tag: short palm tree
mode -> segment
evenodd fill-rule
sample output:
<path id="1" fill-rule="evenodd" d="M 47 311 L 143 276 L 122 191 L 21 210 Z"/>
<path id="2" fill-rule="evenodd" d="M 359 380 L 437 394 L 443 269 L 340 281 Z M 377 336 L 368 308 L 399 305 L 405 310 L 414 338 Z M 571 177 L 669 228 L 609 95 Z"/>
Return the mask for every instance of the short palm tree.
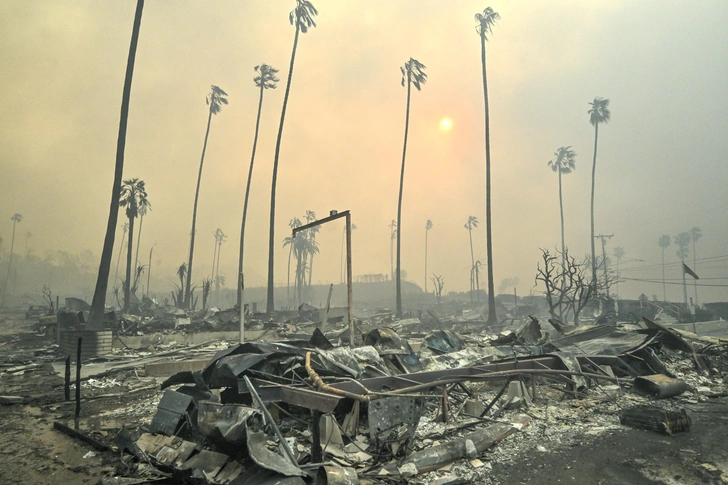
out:
<path id="1" fill-rule="evenodd" d="M 119 205 L 126 208 L 125 212 L 129 222 L 129 226 L 127 246 L 127 259 L 126 276 L 124 284 L 124 306 L 123 311 L 128 312 L 130 303 L 132 270 L 133 265 L 132 260 L 132 252 L 134 228 L 134 221 L 139 215 L 139 211 L 140 207 L 145 206 L 150 207 L 144 181 L 135 178 L 123 181 L 120 197 Z"/>
<path id="2" fill-rule="evenodd" d="M 11 248 L 9 258 L 8 267 L 5 284 L 3 288 L 2 301 L 0 301 L 0 307 L 4 306 L 5 302 L 5 297 L 7 290 L 12 263 L 14 250 L 14 241 L 16 226 L 16 224 L 22 222 L 22 214 L 16 213 L 10 218 L 13 222 L 13 230 L 11 240 Z"/>
<path id="3" fill-rule="evenodd" d="M 138 209 L 139 217 L 140 218 L 139 229 L 137 232 L 137 239 L 134 262 L 135 260 L 135 267 L 140 267 L 139 256 L 140 243 L 143 225 L 143 221 L 146 214 L 148 210 L 151 210 L 151 208 L 145 204 L 146 205 L 140 205 Z"/>
<path id="4" fill-rule="evenodd" d="M 411 91 L 412 85 L 420 92 L 421 86 L 426 82 L 427 76 L 425 72 L 426 66 L 412 57 L 400 68 L 402 74 L 401 85 L 404 87 L 406 82 L 407 93 L 405 127 L 402 159 L 399 192 L 398 202 L 397 225 L 399 229 L 396 247 L 396 312 L 399 318 L 402 314 L 401 281 L 401 214 L 407 143 L 408 137 Z"/>
<path id="5" fill-rule="evenodd" d="M 293 253 L 295 238 L 291 236 L 284 238 L 284 242 L 283 247 L 289 246 L 289 250 L 287 280 L 287 303 L 290 304 L 290 284 L 291 262 L 291 257 Z M 289 226 L 292 230 L 303 225 L 301 221 L 296 217 L 295 217 L 289 221 Z"/>
<path id="6" fill-rule="evenodd" d="M 253 81 L 259 90 L 259 99 L 251 158 L 246 188 L 242 218 L 240 242 L 240 251 L 238 275 L 237 301 L 243 318 L 245 313 L 242 310 L 243 269 L 244 257 L 244 246 L 247 211 L 257 144 L 264 92 L 267 89 L 276 89 L 276 84 L 279 80 L 276 76 L 278 70 L 266 64 L 262 64 L 254 68 L 257 74 Z"/>
<path id="7" fill-rule="evenodd" d="M 280 149 L 285 117 L 290 90 L 299 35 L 301 33 L 307 33 L 309 28 L 317 26 L 313 19 L 318 13 L 313 4 L 307 0 L 296 0 L 296 7 L 289 13 L 289 21 L 295 28 L 294 40 L 285 92 L 275 150 L 272 181 L 269 238 L 268 280 L 267 285 L 267 312 L 271 314 L 274 310 L 274 258 L 276 189 Z"/>
<path id="8" fill-rule="evenodd" d="M 554 154 L 556 159 L 548 162 L 548 166 L 555 172 L 558 172 L 560 213 L 561 225 L 561 242 L 562 264 L 562 270 L 565 270 L 565 239 L 563 202 L 562 193 L 562 174 L 568 174 L 575 170 L 575 160 L 576 153 L 571 148 L 571 146 L 565 147 L 561 146 Z"/>
<path id="9" fill-rule="evenodd" d="M 702 230 L 697 227 L 693 227 L 689 232 L 693 248 L 693 270 L 697 272 L 696 246 L 696 242 L 702 237 Z M 697 284 L 697 280 L 693 280 L 694 285 L 695 299 L 696 306 L 698 301 Z"/>
<path id="10" fill-rule="evenodd" d="M 475 273 L 476 267 L 475 263 L 473 246 L 472 239 L 472 229 L 477 227 L 479 222 L 476 216 L 469 216 L 467 223 L 463 226 L 468 230 L 469 236 L 471 256 L 471 262 L 470 281 L 471 303 L 473 300 L 473 291 L 475 287 L 475 279 L 476 281 Z M 479 281 L 477 284 L 478 299 L 479 301 Z"/>
<path id="11" fill-rule="evenodd" d="M 597 285 L 597 268 L 595 246 L 594 210 L 595 190 L 595 176 L 597 155 L 598 139 L 598 128 L 600 124 L 605 124 L 610 121 L 611 113 L 609 109 L 609 99 L 599 97 L 595 97 L 593 101 L 589 103 L 591 107 L 588 111 L 590 118 L 590 123 L 595 127 L 595 135 L 591 184 L 591 249 L 592 271 L 592 285 L 595 292 Z"/>
<path id="12" fill-rule="evenodd" d="M 664 259 L 665 249 L 669 247 L 671 243 L 671 237 L 668 235 L 663 235 L 659 238 L 658 243 L 659 247 L 662 248 L 662 269 L 663 291 L 663 302 L 667 302 L 666 295 L 665 270 L 665 263 Z"/>
<path id="13" fill-rule="evenodd" d="M 113 249 L 119 209 L 119 196 L 121 189 L 123 174 L 125 143 L 134 66 L 144 4 L 144 0 L 137 0 L 126 70 L 122 97 L 121 110 L 116 155 L 114 178 L 111 194 L 110 210 L 98 273 L 88 323 L 86 328 L 90 330 L 97 330 L 102 328 L 108 282 L 113 254 Z"/>
<path id="14" fill-rule="evenodd" d="M 199 196 L 201 178 L 205 155 L 209 134 L 212 116 L 218 114 L 221 110 L 223 105 L 228 105 L 227 93 L 216 85 L 212 85 L 211 90 L 206 97 L 206 103 L 209 107 L 208 112 L 208 119 L 197 180 L 192 219 L 190 250 L 187 268 L 187 276 L 184 301 L 185 307 L 189 309 L 191 302 L 191 283 L 193 272 L 193 259 L 195 242 L 196 222 L 197 209 Z"/>
<path id="15" fill-rule="evenodd" d="M 116 281 L 118 277 L 118 270 L 120 262 L 120 260 L 124 245 L 125 241 L 125 237 L 128 231 L 129 226 L 127 221 L 125 222 L 122 227 L 123 231 L 122 238 L 122 242 L 120 245 L 120 247 L 117 259 L 117 264 L 115 272 L 114 284 L 116 284 Z"/>
<path id="16" fill-rule="evenodd" d="M 427 286 L 427 281 L 428 279 L 427 275 L 428 249 L 428 235 L 429 231 L 434 227 L 432 221 L 428 219 L 425 226 L 425 274 L 424 289 L 425 293 L 428 293 Z"/>
<path id="17" fill-rule="evenodd" d="M 216 305 L 220 306 L 219 305 L 219 289 L 221 285 L 224 285 L 224 277 L 219 276 L 219 269 L 221 248 L 222 244 L 226 241 L 227 235 L 219 228 L 215 231 L 214 235 L 217 248 L 216 255 L 217 259 L 213 261 L 213 274 L 214 276 L 211 281 L 213 281 L 215 285 L 216 295 Z"/>
<path id="18" fill-rule="evenodd" d="M 480 37 L 482 74 L 484 97 L 485 131 L 486 173 L 486 228 L 487 250 L 488 290 L 488 313 L 487 324 L 492 325 L 497 323 L 495 308 L 495 296 L 493 270 L 491 212 L 491 169 L 490 146 L 490 119 L 486 62 L 486 47 L 487 35 L 492 33 L 492 28 L 501 16 L 489 6 L 483 12 L 475 14 L 476 26 L 476 31 Z"/>

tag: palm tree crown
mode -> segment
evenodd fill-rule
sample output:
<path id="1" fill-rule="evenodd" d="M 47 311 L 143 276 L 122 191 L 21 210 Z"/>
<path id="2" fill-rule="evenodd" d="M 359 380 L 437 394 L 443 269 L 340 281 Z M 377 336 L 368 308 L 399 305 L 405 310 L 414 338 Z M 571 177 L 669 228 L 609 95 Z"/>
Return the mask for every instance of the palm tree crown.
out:
<path id="1" fill-rule="evenodd" d="M 206 104 L 210 106 L 210 113 L 217 115 L 221 110 L 221 105 L 228 105 L 228 100 L 226 99 L 227 93 L 216 85 L 212 85 L 210 93 L 206 97 Z"/>
<path id="2" fill-rule="evenodd" d="M 476 28 L 477 33 L 484 39 L 487 40 L 487 35 L 492 33 L 492 28 L 495 24 L 500 18 L 500 15 L 491 8 L 491 7 L 487 7 L 482 13 L 478 13 L 474 16 L 477 23 Z"/>
<path id="3" fill-rule="evenodd" d="M 254 78 L 254 82 L 256 87 L 266 89 L 276 89 L 277 85 L 275 84 L 280 81 L 276 76 L 278 70 L 266 64 L 262 64 L 254 67 L 255 71 L 259 74 Z"/>
<path id="4" fill-rule="evenodd" d="M 402 74 L 401 85 L 405 87 L 405 79 L 409 83 L 413 84 L 419 92 L 422 84 L 426 83 L 427 75 L 425 72 L 426 66 L 421 63 L 414 58 L 410 58 L 400 69 Z"/>
<path id="5" fill-rule="evenodd" d="M 560 147 L 554 154 L 556 159 L 548 162 L 548 166 L 555 172 L 559 172 L 562 174 L 568 174 L 575 170 L 575 161 L 576 153 L 571 149 L 571 145 L 566 147 Z"/>
<path id="6" fill-rule="evenodd" d="M 469 217 L 464 227 L 465 228 L 469 230 L 474 229 L 472 228 L 477 228 L 479 222 L 477 217 L 475 216 L 469 216 Z"/>
<path id="7" fill-rule="evenodd" d="M 590 118 L 590 122 L 593 126 L 604 123 L 605 124 L 610 121 L 611 113 L 609 109 L 609 99 L 599 97 L 595 97 L 593 101 L 589 103 L 591 107 L 588 111 Z"/>
<path id="8" fill-rule="evenodd" d="M 152 208 L 147 198 L 148 196 L 145 187 L 145 182 L 136 178 L 124 180 L 121 189 L 120 199 L 119 203 L 120 207 L 126 207 L 126 216 L 131 219 L 138 217 L 143 210 L 146 213 L 147 208 Z"/>
<path id="9" fill-rule="evenodd" d="M 306 0 L 296 0 L 296 7 L 290 12 L 289 17 L 290 24 L 296 26 L 302 33 L 306 33 L 310 27 L 316 27 L 316 23 L 312 18 L 318 14 L 318 11 L 310 1 Z"/>
<path id="10" fill-rule="evenodd" d="M 660 246 L 663 250 L 670 246 L 671 242 L 671 239 L 669 235 L 663 235 L 659 238 L 658 242 L 659 248 Z"/>

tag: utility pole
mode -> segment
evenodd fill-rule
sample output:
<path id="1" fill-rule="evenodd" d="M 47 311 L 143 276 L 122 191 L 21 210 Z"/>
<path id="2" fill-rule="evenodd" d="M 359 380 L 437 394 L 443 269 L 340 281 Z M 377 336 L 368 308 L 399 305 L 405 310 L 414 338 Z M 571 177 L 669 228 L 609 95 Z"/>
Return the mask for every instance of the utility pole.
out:
<path id="1" fill-rule="evenodd" d="M 596 239 L 601 239 L 602 251 L 603 255 L 604 273 L 605 281 L 606 297 L 609 298 L 609 293 L 608 278 L 607 267 L 606 244 L 606 240 L 612 238 L 613 234 L 606 235 L 600 234 L 593 237 Z"/>

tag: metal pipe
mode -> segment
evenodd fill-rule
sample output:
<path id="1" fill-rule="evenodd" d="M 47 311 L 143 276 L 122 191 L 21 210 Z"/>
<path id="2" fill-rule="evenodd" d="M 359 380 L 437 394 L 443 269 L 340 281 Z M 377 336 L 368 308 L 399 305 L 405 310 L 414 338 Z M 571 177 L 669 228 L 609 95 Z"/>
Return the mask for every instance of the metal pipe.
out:
<path id="1" fill-rule="evenodd" d="M 348 210 L 346 212 L 346 246 L 347 256 L 346 254 L 347 262 L 347 295 L 348 315 L 350 335 L 350 347 L 354 349 L 355 343 L 354 323 L 353 316 L 353 299 L 352 276 L 351 224 L 351 216 Z"/>
<path id="2" fill-rule="evenodd" d="M 76 402 L 75 417 L 79 419 L 80 413 L 80 407 L 81 385 L 81 364 L 82 342 L 82 337 L 78 337 L 77 351 L 76 372 L 76 388 L 75 392 Z"/>

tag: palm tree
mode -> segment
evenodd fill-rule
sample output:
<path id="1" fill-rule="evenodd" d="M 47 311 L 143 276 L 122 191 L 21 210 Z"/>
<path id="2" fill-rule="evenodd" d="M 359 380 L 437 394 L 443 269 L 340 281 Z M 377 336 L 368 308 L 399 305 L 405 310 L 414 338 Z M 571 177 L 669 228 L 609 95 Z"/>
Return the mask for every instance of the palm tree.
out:
<path id="1" fill-rule="evenodd" d="M 425 276 L 424 289 L 425 293 L 428 293 L 427 288 L 427 267 L 428 245 L 428 232 L 432 229 L 433 225 L 432 221 L 428 219 L 426 222 L 425 231 L 426 231 L 425 238 Z"/>
<path id="2" fill-rule="evenodd" d="M 697 227 L 693 227 L 689 232 L 692 243 L 693 249 L 693 270 L 695 271 L 697 270 L 696 255 L 696 242 L 702 237 L 702 233 L 701 229 Z M 697 282 L 694 278 L 693 283 L 694 283 L 695 301 L 696 306 L 698 301 L 697 286 Z"/>
<path id="3" fill-rule="evenodd" d="M 242 302 L 243 274 L 244 246 L 245 232 L 248 203 L 257 144 L 264 92 L 267 89 L 276 89 L 276 84 L 279 80 L 276 76 L 278 70 L 266 64 L 262 64 L 254 68 L 257 74 L 254 80 L 255 85 L 260 89 L 258 107 L 252 151 L 245 196 L 242 219 L 240 242 L 240 252 L 238 276 L 237 301 L 239 308 L 243 309 Z M 241 315 L 245 314 L 241 309 Z"/>
<path id="4" fill-rule="evenodd" d="M 674 237 L 674 242 L 678 247 L 677 255 L 681 260 L 681 271 L 683 283 L 684 303 L 687 308 L 688 305 L 688 301 L 687 297 L 684 264 L 685 259 L 689 256 L 689 245 L 691 241 L 691 234 L 688 232 L 682 232 Z"/>
<path id="5" fill-rule="evenodd" d="M 591 246 L 592 268 L 592 285 L 596 293 L 597 281 L 597 268 L 595 248 L 594 211 L 595 185 L 595 175 L 597 155 L 598 139 L 598 130 L 599 124 L 607 124 L 610 120 L 611 114 L 609 108 L 609 99 L 599 97 L 595 97 L 593 101 L 589 103 L 591 107 L 588 111 L 590 118 L 590 123 L 595 127 L 595 136 L 591 185 Z"/>
<path id="6" fill-rule="evenodd" d="M 140 265 L 138 257 L 139 257 L 139 252 L 141 236 L 143 224 L 144 216 L 146 215 L 147 211 L 152 209 L 148 205 L 144 204 L 139 206 L 138 211 L 140 218 L 139 230 L 137 234 L 137 241 L 135 253 L 135 267 Z"/>
<path id="7" fill-rule="evenodd" d="M 617 298 L 619 295 L 619 290 L 618 286 L 619 282 L 619 266 L 621 258 L 625 255 L 625 250 L 621 247 L 615 247 L 614 250 L 614 255 L 617 260 L 616 267 L 617 278 L 616 285 L 616 290 Z"/>
<path id="8" fill-rule="evenodd" d="M 118 255 L 117 260 L 117 264 L 115 272 L 114 284 L 116 284 L 116 281 L 118 277 L 118 270 L 120 262 L 120 260 L 124 245 L 125 241 L 125 237 L 128 231 L 129 226 L 127 221 L 125 222 L 123 226 L 123 230 L 122 241 Z"/>
<path id="9" fill-rule="evenodd" d="M 400 69 L 402 74 L 401 85 L 407 87 L 406 116 L 400 181 L 398 202 L 397 225 L 399 229 L 397 240 L 397 245 L 396 253 L 397 257 L 396 270 L 396 312 L 398 317 L 402 316 L 401 284 L 401 214 L 405 165 L 409 123 L 411 88 L 413 85 L 420 92 L 422 84 L 426 83 L 427 75 L 424 71 L 427 67 L 414 58 L 410 58 Z"/>
<path id="10" fill-rule="evenodd" d="M 9 276 L 10 276 L 13 257 L 14 247 L 14 241 L 16 226 L 16 224 L 22 222 L 22 214 L 16 213 L 10 218 L 13 222 L 13 230 L 11 240 L 11 248 L 9 258 L 8 267 L 5 284 L 3 288 L 2 300 L 0 302 L 0 307 L 5 305 L 5 297 L 9 281 Z"/>
<path id="11" fill-rule="evenodd" d="M 119 129 L 117 144 L 114 179 L 111 192 L 110 210 L 95 289 L 91 307 L 87 329 L 96 330 L 102 328 L 107 288 L 113 251 L 118 215 L 123 172 L 125 145 L 131 89 L 135 59 L 141 23 L 144 0 L 137 0 L 135 15 L 126 70 L 122 99 Z"/>
<path id="12" fill-rule="evenodd" d="M 665 272 L 665 266 L 664 257 L 665 249 L 671 245 L 671 239 L 669 235 L 663 235 L 659 238 L 658 243 L 659 247 L 662 248 L 662 269 L 663 291 L 663 302 L 667 302 L 666 295 Z"/>
<path id="13" fill-rule="evenodd" d="M 219 305 L 219 290 L 220 286 L 224 284 L 225 279 L 219 275 L 219 267 L 220 261 L 221 247 L 227 238 L 227 237 L 219 227 L 215 232 L 215 237 L 217 248 L 217 260 L 216 264 L 213 260 L 213 273 L 215 276 L 212 281 L 214 281 L 215 285 L 216 293 L 216 305 L 220 306 Z"/>
<path id="14" fill-rule="evenodd" d="M 190 309 L 191 291 L 191 283 L 193 271 L 193 259 L 195 240 L 197 210 L 200 186 L 202 172 L 206 149 L 210 128 L 212 115 L 218 114 L 221 110 L 223 105 L 228 105 L 228 100 L 226 99 L 227 93 L 215 85 L 211 85 L 211 90 L 206 97 L 206 104 L 209 106 L 207 126 L 203 146 L 199 169 L 193 208 L 190 250 L 187 268 L 187 276 L 184 303 L 186 308 Z"/>
<path id="15" fill-rule="evenodd" d="M 463 226 L 468 230 L 469 236 L 471 255 L 471 262 L 470 281 L 471 303 L 473 300 L 473 293 L 475 278 L 475 263 L 473 247 L 472 238 L 472 229 L 477 227 L 479 222 L 476 216 L 469 216 L 467 223 Z M 478 296 L 479 294 L 479 282 L 478 284 Z"/>
<path id="16" fill-rule="evenodd" d="M 315 254 L 318 254 L 318 250 L 314 253 L 313 250 L 310 254 L 310 261 L 308 271 L 308 285 L 310 288 L 312 281 L 312 277 L 313 259 Z M 312 240 L 312 244 L 318 247 L 315 241 L 316 235 L 320 230 L 320 226 L 314 226 L 308 230 L 309 236 Z M 307 224 L 316 220 L 316 215 L 314 211 L 307 210 L 305 216 Z"/>
<path id="17" fill-rule="evenodd" d="M 287 303 L 290 304 L 290 296 L 289 292 L 290 288 L 290 280 L 291 258 L 293 251 L 295 239 L 291 236 L 284 238 L 284 242 L 283 247 L 289 246 L 288 268 L 287 285 Z M 295 217 L 289 221 L 289 228 L 294 229 L 303 225 L 301 221 L 296 217 Z"/>
<path id="18" fill-rule="evenodd" d="M 124 306 L 123 311 L 127 312 L 130 304 L 132 269 L 132 251 L 134 227 L 134 219 L 139 216 L 139 209 L 142 205 L 150 207 L 147 197 L 144 181 L 135 178 L 123 181 L 119 203 L 120 207 L 126 207 L 125 213 L 129 220 L 129 226 L 127 246 L 127 257 L 126 276 L 124 284 Z"/>
<path id="19" fill-rule="evenodd" d="M 272 181 L 269 238 L 268 281 L 267 290 L 267 312 L 271 314 L 274 310 L 274 251 L 275 229 L 275 197 L 280 149 L 285 117 L 290 90 L 299 35 L 299 33 L 307 33 L 309 28 L 317 26 L 313 18 L 318 12 L 311 2 L 307 0 L 296 0 L 296 7 L 289 13 L 289 21 L 295 28 L 294 40 L 287 81 L 276 144 L 274 159 Z"/>
<path id="20" fill-rule="evenodd" d="M 576 153 L 571 148 L 571 146 L 565 147 L 561 146 L 554 154 L 556 159 L 548 162 L 548 166 L 555 172 L 558 172 L 560 213 L 561 223 L 561 242 L 562 264 L 562 271 L 565 270 L 565 254 L 564 217 L 562 193 L 562 174 L 568 174 L 575 170 L 575 160 Z"/>
<path id="21" fill-rule="evenodd" d="M 483 12 L 475 14 L 476 26 L 476 32 L 479 34 L 481 46 L 481 59 L 484 97 L 485 131 L 486 173 L 486 222 L 487 244 L 488 285 L 489 309 L 488 318 L 486 323 L 490 325 L 497 323 L 497 319 L 495 309 L 495 296 L 493 272 L 492 243 L 491 210 L 491 170 L 490 149 L 489 106 L 487 82 L 486 55 L 486 47 L 487 35 L 492 33 L 492 28 L 501 16 L 490 7 L 487 7 Z"/>

